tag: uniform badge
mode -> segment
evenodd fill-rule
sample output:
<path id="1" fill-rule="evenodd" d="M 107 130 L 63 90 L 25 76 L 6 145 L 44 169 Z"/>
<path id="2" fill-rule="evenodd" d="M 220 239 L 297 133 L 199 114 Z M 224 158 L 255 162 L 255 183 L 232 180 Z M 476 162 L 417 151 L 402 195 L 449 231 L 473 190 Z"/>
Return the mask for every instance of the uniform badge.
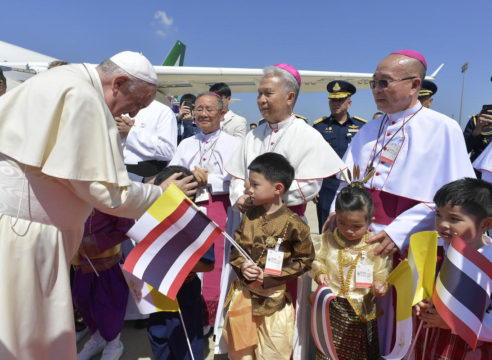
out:
<path id="1" fill-rule="evenodd" d="M 338 82 L 336 82 L 332 90 L 335 92 L 340 91 L 341 89 L 341 88 Z"/>

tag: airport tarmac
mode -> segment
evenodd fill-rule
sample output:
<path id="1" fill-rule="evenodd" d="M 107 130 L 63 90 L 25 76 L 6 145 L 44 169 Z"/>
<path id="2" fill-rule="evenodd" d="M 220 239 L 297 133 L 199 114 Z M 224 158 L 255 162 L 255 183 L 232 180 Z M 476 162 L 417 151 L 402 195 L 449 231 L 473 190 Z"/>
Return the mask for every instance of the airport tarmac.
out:
<path id="1" fill-rule="evenodd" d="M 137 329 L 135 326 L 135 321 L 127 321 L 121 334 L 121 340 L 125 348 L 123 355 L 120 359 L 123 360 L 149 360 L 153 359 L 151 348 L 147 337 L 147 333 L 146 329 Z M 313 202 L 309 202 L 306 211 L 306 216 L 311 229 L 311 234 L 318 234 L 318 225 L 316 211 L 316 207 Z M 209 347 L 205 349 L 204 360 L 220 360 L 227 359 L 226 355 L 214 356 L 213 351 L 214 345 L 211 331 L 207 338 Z M 86 335 L 78 344 L 78 352 L 82 349 L 84 342 L 88 340 L 90 336 Z M 101 354 L 93 356 L 92 360 L 100 359 Z"/>

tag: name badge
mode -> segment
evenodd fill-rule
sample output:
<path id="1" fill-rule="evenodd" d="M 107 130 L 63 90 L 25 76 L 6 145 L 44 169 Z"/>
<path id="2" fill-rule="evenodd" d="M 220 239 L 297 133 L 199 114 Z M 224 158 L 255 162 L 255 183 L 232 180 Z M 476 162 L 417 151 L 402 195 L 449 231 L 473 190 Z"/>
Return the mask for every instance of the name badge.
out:
<path id="1" fill-rule="evenodd" d="M 209 199 L 209 193 L 206 186 L 204 186 L 198 188 L 195 196 L 195 202 L 197 203 L 210 200 Z"/>
<path id="2" fill-rule="evenodd" d="M 401 148 L 403 142 L 403 138 L 398 138 L 391 140 L 391 142 L 390 143 L 386 145 L 386 149 L 381 153 L 381 161 L 388 164 L 393 164 Z"/>
<path id="3" fill-rule="evenodd" d="M 270 249 L 267 252 L 267 256 L 264 273 L 277 276 L 281 275 L 284 255 L 284 251 L 278 251 Z"/>
<path id="4" fill-rule="evenodd" d="M 370 288 L 373 282 L 373 265 L 363 264 L 358 264 L 356 267 L 356 287 L 359 288 Z"/>

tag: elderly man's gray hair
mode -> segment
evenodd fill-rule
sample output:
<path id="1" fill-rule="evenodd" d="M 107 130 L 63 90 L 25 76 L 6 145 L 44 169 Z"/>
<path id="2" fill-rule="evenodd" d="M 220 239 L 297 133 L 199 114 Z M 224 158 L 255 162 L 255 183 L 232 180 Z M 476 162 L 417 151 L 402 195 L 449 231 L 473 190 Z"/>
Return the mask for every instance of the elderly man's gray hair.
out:
<path id="1" fill-rule="evenodd" d="M 264 77 L 269 75 L 273 75 L 281 79 L 281 83 L 283 88 L 286 92 L 294 92 L 295 96 L 294 105 L 298 97 L 299 89 L 299 85 L 297 81 L 293 75 L 287 71 L 278 67 L 274 66 L 269 66 L 263 69 Z"/>
<path id="2" fill-rule="evenodd" d="M 123 75 L 129 77 L 130 81 L 128 88 L 130 92 L 134 92 L 138 88 L 142 86 L 148 86 L 149 83 L 135 77 L 124 70 L 117 65 L 109 59 L 107 59 L 97 66 L 101 69 L 101 71 L 106 77 L 110 78 Z"/>
<path id="3" fill-rule="evenodd" d="M 197 97 L 195 101 L 195 104 L 201 97 L 206 96 L 211 96 L 215 98 L 217 102 L 217 106 L 219 111 L 223 110 L 224 106 L 223 102 L 221 97 L 214 93 L 208 92 L 203 92 L 205 93 L 200 93 Z"/>

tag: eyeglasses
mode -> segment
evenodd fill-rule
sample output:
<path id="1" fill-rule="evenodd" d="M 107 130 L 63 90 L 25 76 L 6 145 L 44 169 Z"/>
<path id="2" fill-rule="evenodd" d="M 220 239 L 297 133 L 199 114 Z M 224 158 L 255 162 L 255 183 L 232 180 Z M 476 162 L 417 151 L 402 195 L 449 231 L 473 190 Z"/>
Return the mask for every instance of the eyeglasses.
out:
<path id="1" fill-rule="evenodd" d="M 379 88 L 384 89 L 388 87 L 390 83 L 395 82 L 403 81 L 406 80 L 418 78 L 415 76 L 411 76 L 413 77 L 408 77 L 400 79 L 394 80 L 370 80 L 369 83 L 371 89 Z"/>
<path id="2" fill-rule="evenodd" d="M 218 109 L 208 108 L 203 108 L 199 107 L 195 109 L 195 113 L 199 114 L 207 112 L 209 115 L 213 115 L 217 113 L 218 111 Z"/>

